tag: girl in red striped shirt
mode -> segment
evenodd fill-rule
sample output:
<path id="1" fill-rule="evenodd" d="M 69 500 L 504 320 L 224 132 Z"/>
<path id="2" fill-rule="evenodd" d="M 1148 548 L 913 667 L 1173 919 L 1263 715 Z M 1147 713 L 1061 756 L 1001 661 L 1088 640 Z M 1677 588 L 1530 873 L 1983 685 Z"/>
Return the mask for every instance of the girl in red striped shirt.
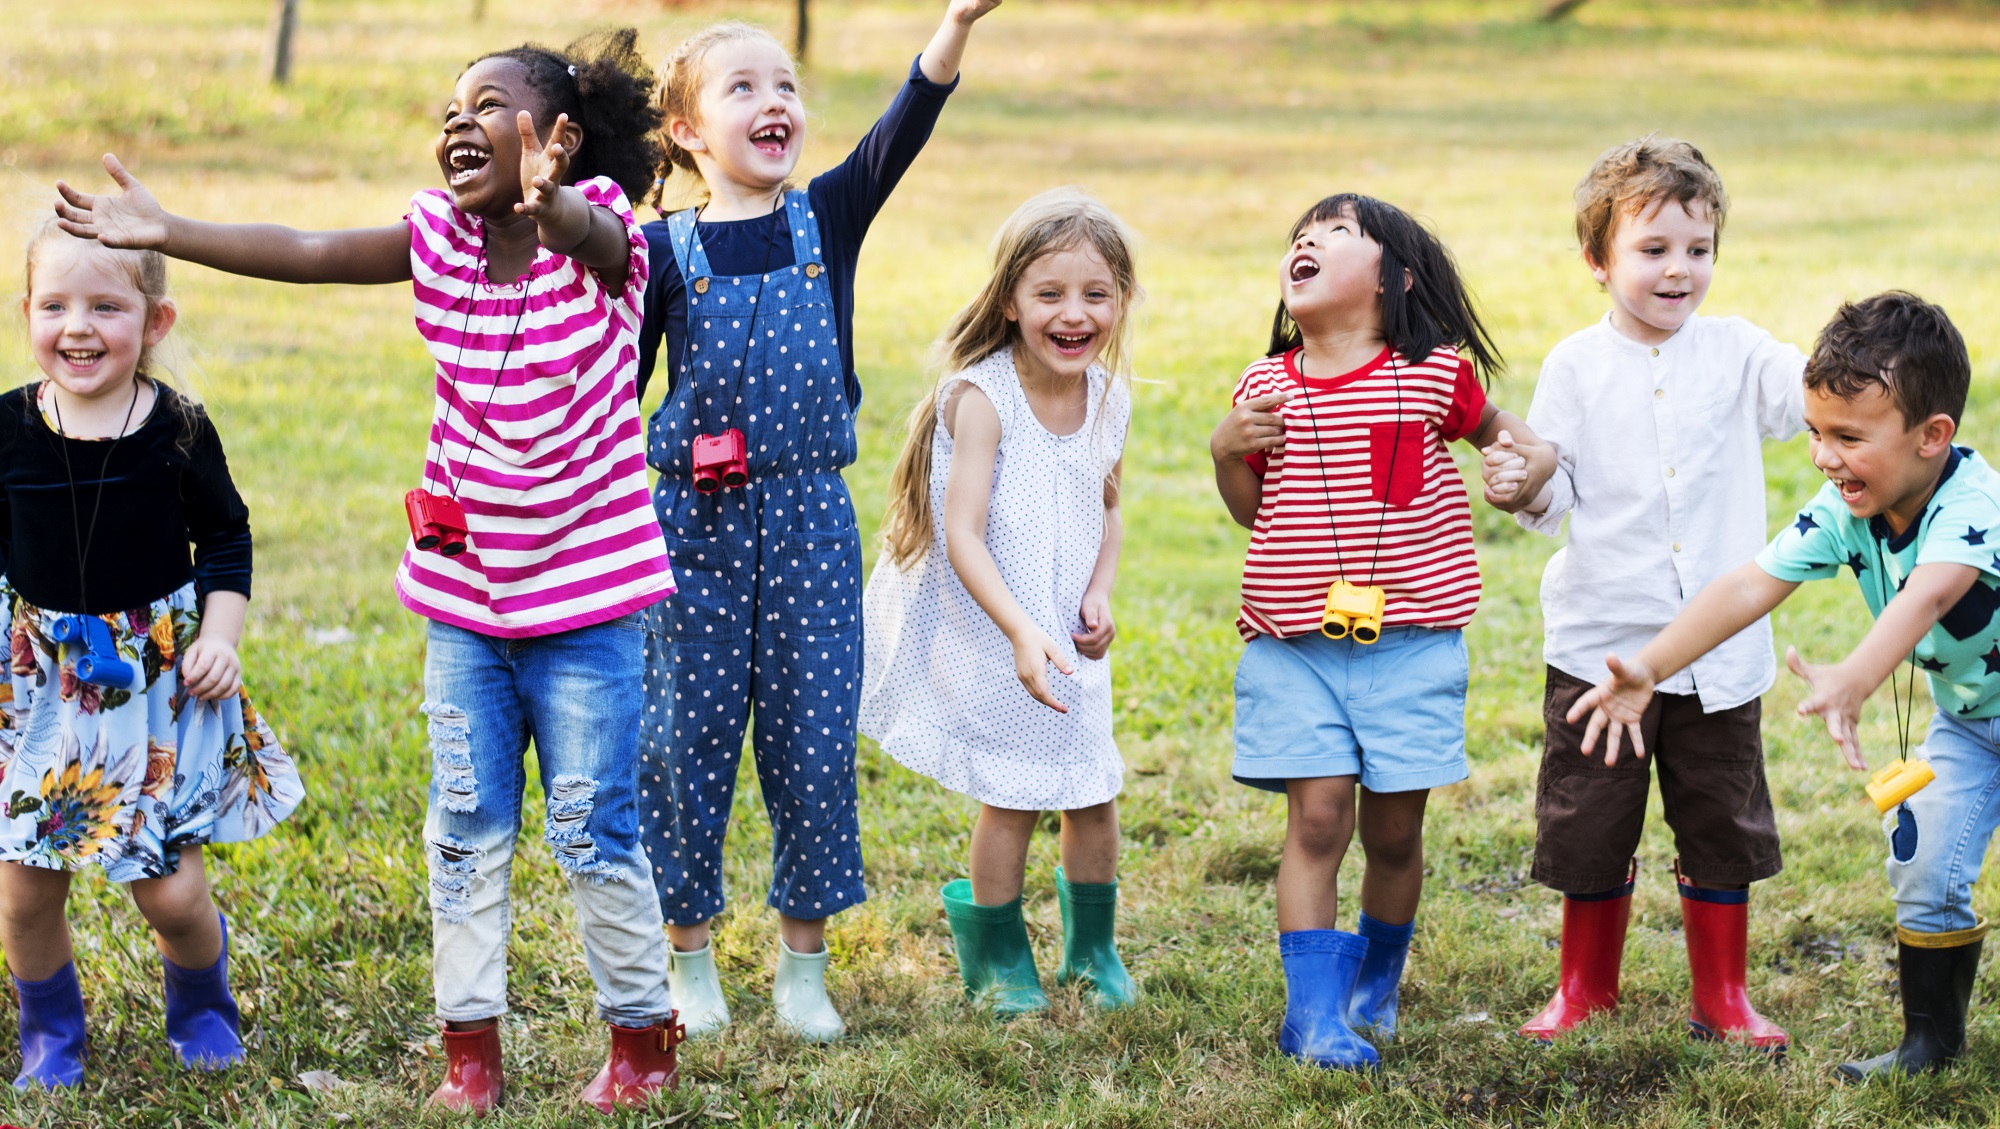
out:
<path id="1" fill-rule="evenodd" d="M 1535 496 L 1556 465 L 1554 448 L 1538 441 L 1520 419 L 1487 402 L 1480 377 L 1502 365 L 1443 243 L 1405 212 L 1370 197 L 1343 193 L 1318 202 L 1296 223 L 1281 268 L 1281 297 L 1268 355 L 1248 366 L 1235 388 L 1234 406 L 1210 439 L 1218 488 L 1235 521 L 1251 530 L 1238 627 L 1248 642 L 1236 676 L 1235 779 L 1288 796 L 1288 827 L 1277 883 L 1277 913 L 1288 1000 L 1279 1042 L 1285 1053 L 1329 1068 L 1370 1068 L 1380 1057 L 1357 1029 L 1393 1034 L 1398 988 L 1421 890 L 1423 817 L 1429 789 L 1465 779 L 1464 708 L 1468 668 L 1460 629 L 1471 619 L 1480 590 L 1467 491 L 1447 449 L 1449 440 L 1468 439 L 1497 464 L 1487 501 L 1508 510 Z M 1356 810 L 1366 857 L 1358 934 L 1336 931 L 1338 870 L 1355 829 Z"/>
<path id="2" fill-rule="evenodd" d="M 651 187 L 662 159 L 652 77 L 629 29 L 597 35 L 558 51 L 529 44 L 474 60 L 443 101 L 435 152 L 444 187 L 419 191 L 401 222 L 335 233 L 199 222 L 168 214 L 111 156 L 104 161 L 122 194 L 94 197 L 60 185 L 59 223 L 109 246 L 150 248 L 235 273 L 287 282 L 413 283 L 417 327 L 435 362 L 436 403 L 421 485 L 407 499 L 413 533 L 396 580 L 403 604 L 429 620 L 424 687 L 434 770 L 425 833 L 434 939 L 434 988 L 448 1066 L 432 1103 L 482 1113 L 501 1100 L 500 1019 L 507 1009 L 508 881 L 524 791 L 522 759 L 532 736 L 547 807 L 544 835 L 569 883 L 612 1052 L 582 1101 L 606 1113 L 675 1083 L 678 1028 L 668 991 L 662 919 L 638 833 L 638 731 L 644 657 L 639 610 L 674 592 L 666 547 L 648 495 L 637 390 L 637 335 L 649 262 L 646 242 L 628 203 Z"/>

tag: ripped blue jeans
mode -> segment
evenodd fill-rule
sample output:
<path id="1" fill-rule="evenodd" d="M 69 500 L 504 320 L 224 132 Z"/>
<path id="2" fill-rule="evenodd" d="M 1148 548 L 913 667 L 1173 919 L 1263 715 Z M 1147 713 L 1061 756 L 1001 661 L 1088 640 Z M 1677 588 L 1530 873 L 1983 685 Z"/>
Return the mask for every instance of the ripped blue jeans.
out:
<path id="1" fill-rule="evenodd" d="M 1941 934 L 1977 928 L 1981 919 L 1971 901 L 1989 845 L 2000 826 L 2000 719 L 1959 719 L 1939 710 L 1933 716 L 1921 753 L 1930 763 L 1937 778 L 1906 801 L 1915 831 L 1898 846 L 1893 836 L 1900 814 L 1895 808 L 1884 816 L 1884 832 L 1891 835 L 1891 849 L 1885 865 L 1895 901 L 1897 925 L 1914 933 Z"/>
<path id="2" fill-rule="evenodd" d="M 433 621 L 428 628 L 425 687 L 433 770 L 425 830 L 434 936 L 434 985 L 437 1015 L 445 1021 L 473 1021 L 506 1012 L 506 950 L 511 924 L 508 889 L 525 785 L 524 755 L 532 741 L 548 808 L 542 834 L 569 883 L 601 1019 L 620 1026 L 644 1027 L 670 1016 L 662 920 L 646 856 L 638 841 L 636 782 L 644 637 L 635 613 L 600 625 L 520 640 L 492 637 Z"/>

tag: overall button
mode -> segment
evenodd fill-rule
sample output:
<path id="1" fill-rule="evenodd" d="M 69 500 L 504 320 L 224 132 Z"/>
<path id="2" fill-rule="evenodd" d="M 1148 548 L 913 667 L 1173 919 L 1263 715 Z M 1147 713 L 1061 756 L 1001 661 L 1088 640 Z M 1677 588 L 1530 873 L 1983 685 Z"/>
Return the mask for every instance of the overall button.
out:
<path id="1" fill-rule="evenodd" d="M 818 278 L 822 270 L 821 265 L 815 262 L 805 264 L 804 272 L 807 278 L 812 279 Z"/>
<path id="2" fill-rule="evenodd" d="M 709 289 L 710 282 L 708 278 L 704 277 L 695 280 L 693 284 L 693 289 L 696 294 L 706 294 Z"/>

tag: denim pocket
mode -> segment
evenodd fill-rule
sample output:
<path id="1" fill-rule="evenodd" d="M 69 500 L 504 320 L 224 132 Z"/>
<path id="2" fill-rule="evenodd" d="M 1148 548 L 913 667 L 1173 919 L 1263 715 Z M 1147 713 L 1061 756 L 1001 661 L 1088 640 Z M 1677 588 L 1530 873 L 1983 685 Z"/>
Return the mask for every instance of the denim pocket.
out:
<path id="1" fill-rule="evenodd" d="M 1421 421 L 1399 421 L 1392 423 L 1373 424 L 1369 426 L 1371 487 L 1373 500 L 1394 507 L 1406 507 L 1416 498 L 1423 484 L 1428 452 L 1425 448 L 1425 423 Z"/>
<path id="2" fill-rule="evenodd" d="M 852 528 L 784 534 L 779 541 L 775 575 L 781 578 L 781 589 L 771 594 L 779 603 L 771 610 L 787 628 L 812 634 L 838 634 L 855 629 L 859 623 L 861 588 L 860 549 L 858 531 Z"/>
<path id="3" fill-rule="evenodd" d="M 659 615 L 649 617 L 651 625 L 671 641 L 691 641 L 741 633 L 737 614 L 740 603 L 736 590 L 743 565 L 731 561 L 719 538 L 680 538 L 669 534 L 665 539 L 671 557 L 676 583 L 676 592 L 659 605 Z"/>

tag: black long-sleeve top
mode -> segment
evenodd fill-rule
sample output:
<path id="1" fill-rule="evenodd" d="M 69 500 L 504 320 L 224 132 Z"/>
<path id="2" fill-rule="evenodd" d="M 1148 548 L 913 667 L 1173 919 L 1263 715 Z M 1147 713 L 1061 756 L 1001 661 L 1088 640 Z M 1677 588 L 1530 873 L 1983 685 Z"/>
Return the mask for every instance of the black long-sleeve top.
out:
<path id="1" fill-rule="evenodd" d="M 844 161 L 811 180 L 806 191 L 819 231 L 835 315 L 849 406 L 858 406 L 862 396 L 852 348 L 853 279 L 864 236 L 873 219 L 926 143 L 948 96 L 958 84 L 935 84 L 923 75 L 919 61 L 913 61 L 909 77 L 879 120 Z M 642 398 L 663 346 L 670 389 L 686 337 L 685 281 L 674 258 L 666 220 L 643 225 L 649 248 L 649 276 L 639 346 L 638 391 Z M 737 221 L 698 222 L 697 230 L 713 270 L 720 276 L 756 275 L 794 265 L 791 237 L 782 209 L 767 216 Z"/>
<path id="2" fill-rule="evenodd" d="M 0 394 L 0 570 L 18 593 L 32 605 L 50 611 L 107 614 L 143 607 L 194 580 L 201 595 L 218 589 L 250 595 L 252 542 L 247 510 L 231 479 L 219 436 L 206 414 L 163 385 L 144 424 L 119 440 L 60 437 L 45 421 L 36 403 L 38 383 Z M 87 544 L 87 558 L 79 569 L 78 542 Z"/>

